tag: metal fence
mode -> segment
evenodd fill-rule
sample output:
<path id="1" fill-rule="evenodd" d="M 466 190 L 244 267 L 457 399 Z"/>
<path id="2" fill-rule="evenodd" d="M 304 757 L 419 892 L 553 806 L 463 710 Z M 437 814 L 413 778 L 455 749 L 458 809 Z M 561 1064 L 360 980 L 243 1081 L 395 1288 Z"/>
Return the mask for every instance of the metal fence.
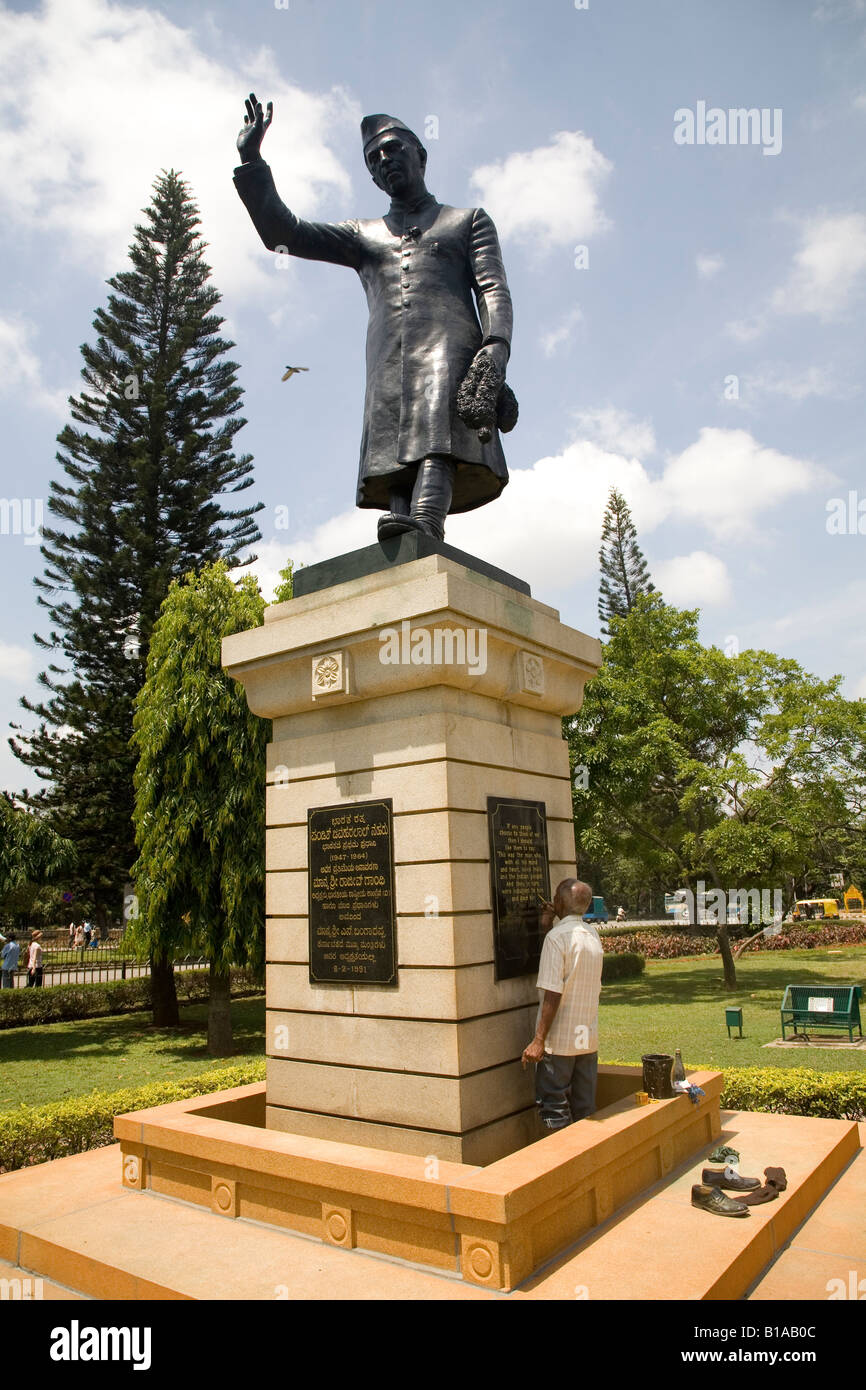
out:
<path id="1" fill-rule="evenodd" d="M 100 943 L 99 947 L 77 948 L 45 949 L 43 953 L 43 986 L 77 983 L 93 983 L 147 977 L 150 973 L 150 962 L 125 954 L 122 947 L 112 943 Z M 185 971 L 206 968 L 209 963 L 204 957 L 188 955 L 173 962 L 176 971 Z M 26 944 L 22 949 L 20 964 L 13 977 L 13 988 L 28 988 L 27 951 Z"/>

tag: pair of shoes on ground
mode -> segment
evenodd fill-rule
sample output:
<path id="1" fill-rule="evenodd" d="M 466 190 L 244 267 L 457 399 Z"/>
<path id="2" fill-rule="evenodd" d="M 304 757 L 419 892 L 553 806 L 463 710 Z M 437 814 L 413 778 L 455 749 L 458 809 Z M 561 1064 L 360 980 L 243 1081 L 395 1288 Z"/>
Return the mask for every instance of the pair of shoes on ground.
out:
<path id="1" fill-rule="evenodd" d="M 722 1171 L 704 1168 L 701 1183 L 692 1187 L 692 1205 L 715 1214 L 737 1217 L 749 1215 L 748 1207 L 773 1200 L 788 1186 L 784 1169 L 770 1166 L 763 1171 L 765 1180 L 762 1185 L 759 1179 L 740 1177 L 729 1163 Z M 735 1198 L 728 1197 L 723 1189 L 743 1194 Z"/>

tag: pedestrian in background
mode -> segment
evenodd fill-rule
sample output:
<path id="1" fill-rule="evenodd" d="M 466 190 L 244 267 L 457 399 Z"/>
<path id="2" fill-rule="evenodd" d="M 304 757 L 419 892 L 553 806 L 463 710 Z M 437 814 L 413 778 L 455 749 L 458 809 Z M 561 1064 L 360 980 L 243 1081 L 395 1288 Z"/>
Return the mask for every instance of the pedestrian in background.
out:
<path id="1" fill-rule="evenodd" d="M 43 950 L 41 944 L 42 931 L 34 930 L 31 936 L 28 961 L 28 987 L 43 987 Z"/>
<path id="2" fill-rule="evenodd" d="M 2 963 L 2 981 L 0 985 L 3 989 L 14 988 L 14 975 L 19 966 L 20 947 L 13 933 L 5 943 L 0 954 L 0 963 Z"/>

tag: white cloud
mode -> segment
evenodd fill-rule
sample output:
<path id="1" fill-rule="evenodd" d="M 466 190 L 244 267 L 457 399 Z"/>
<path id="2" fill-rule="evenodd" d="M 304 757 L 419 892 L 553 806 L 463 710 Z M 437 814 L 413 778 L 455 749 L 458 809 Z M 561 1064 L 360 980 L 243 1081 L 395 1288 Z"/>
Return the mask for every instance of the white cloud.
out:
<path id="1" fill-rule="evenodd" d="M 541 591 L 565 588 L 596 571 L 599 533 L 610 487 L 615 484 L 627 497 L 638 526 L 657 523 L 657 507 L 649 479 L 640 463 L 606 452 L 594 443 L 582 441 L 569 445 L 560 455 L 539 460 L 531 469 L 511 469 L 509 484 L 495 504 L 495 526 L 487 508 L 448 518 L 447 543 L 477 555 L 525 579 Z M 313 532 L 282 542 L 273 541 L 257 547 L 260 559 L 254 568 L 266 597 L 273 593 L 277 574 L 290 556 L 296 564 L 313 563 L 373 543 L 378 512 L 358 509 L 336 515 Z M 574 498 L 572 505 L 564 505 L 563 498 Z"/>
<path id="2" fill-rule="evenodd" d="M 354 509 L 331 517 L 311 532 L 284 542 L 272 539 L 256 546 L 257 560 L 248 571 L 255 574 L 266 600 L 271 600 L 282 570 L 291 559 L 295 569 L 375 543 L 378 511 Z"/>
<path id="3" fill-rule="evenodd" d="M 744 343 L 753 341 L 765 331 L 767 324 L 766 316 L 759 313 L 747 318 L 729 321 L 725 326 L 728 333 L 738 341 Z"/>
<path id="4" fill-rule="evenodd" d="M 719 254 L 709 253 L 701 253 L 696 256 L 696 266 L 699 276 L 704 279 L 713 278 L 725 265 L 724 257 Z"/>
<path id="5" fill-rule="evenodd" d="M 471 176 L 471 185 L 478 191 L 479 200 L 490 214 L 503 238 L 510 237 L 546 249 L 582 241 L 605 230 L 610 224 L 599 203 L 600 190 L 614 165 L 596 149 L 592 139 L 579 131 L 564 131 L 555 135 L 549 145 L 508 155 L 503 161 L 479 167 Z"/>
<path id="6" fill-rule="evenodd" d="M 706 427 L 700 430 L 698 440 L 668 462 L 661 484 L 673 513 L 681 518 L 698 520 L 714 533 L 732 539 L 752 537 L 757 534 L 758 513 L 768 512 L 772 515 L 784 501 L 830 480 L 830 475 L 815 464 L 760 445 L 747 430 Z"/>
<path id="7" fill-rule="evenodd" d="M 802 225 L 800 249 L 795 254 L 793 267 L 787 282 L 776 290 L 771 299 L 771 306 L 779 313 L 793 314 L 808 313 L 825 320 L 837 317 L 848 307 L 853 296 L 861 291 L 866 274 L 866 215 L 853 213 L 809 219 Z"/>
<path id="8" fill-rule="evenodd" d="M 780 640 L 795 638 L 799 641 L 814 639 L 830 639 L 835 650 L 831 670 L 838 670 L 843 660 L 851 661 L 852 652 L 866 647 L 866 635 L 864 631 L 862 617 L 866 604 L 866 581 L 858 579 L 837 588 L 830 598 L 823 598 L 802 605 L 787 614 L 770 622 L 760 625 L 761 643 L 773 649 Z"/>
<path id="9" fill-rule="evenodd" d="M 866 0 L 820 0 L 813 12 L 812 18 L 821 21 L 829 21 L 854 19 L 866 13 Z"/>
<path id="10" fill-rule="evenodd" d="M 0 146 L 0 191 L 6 228 L 44 239 L 55 257 L 85 260 L 101 271 L 116 271 L 124 263 L 133 228 L 160 168 L 178 169 L 188 181 L 201 213 L 208 254 L 219 288 L 273 290 L 269 263 L 232 185 L 232 170 L 238 159 L 233 143 L 243 120 L 243 100 L 253 73 L 261 96 L 275 102 L 275 119 L 264 151 L 275 164 L 283 200 L 306 216 L 313 212 L 325 191 L 349 192 L 349 178 L 327 144 L 330 134 L 361 114 L 342 90 L 310 94 L 280 78 L 277 57 L 268 49 L 233 54 L 221 63 L 200 52 L 194 35 L 154 9 L 99 0 L 46 0 L 38 11 L 0 10 L 0 83 L 6 95 L 7 120 L 13 127 Z"/>
<path id="11" fill-rule="evenodd" d="M 0 317 L 0 394 L 24 397 L 29 403 L 58 415 L 66 415 L 68 391 L 50 389 L 45 383 L 42 363 L 30 344 L 36 333 L 35 325 L 20 316 L 13 318 Z"/>
<path id="12" fill-rule="evenodd" d="M 864 672 L 859 679 L 853 682 L 853 689 L 850 698 L 859 699 L 866 699 L 866 672 Z"/>
<path id="13" fill-rule="evenodd" d="M 575 412 L 575 419 L 580 433 L 592 439 L 605 449 L 636 457 L 654 453 L 657 446 L 651 422 L 636 420 L 625 411 L 610 406 Z"/>
<path id="14" fill-rule="evenodd" d="M 565 315 L 557 326 L 546 333 L 542 334 L 539 340 L 543 352 L 546 357 L 554 356 L 558 348 L 573 339 L 575 326 L 583 320 L 583 314 L 580 308 L 576 306 L 570 312 Z"/>
<path id="15" fill-rule="evenodd" d="M 725 562 L 719 557 L 703 550 L 696 550 L 687 555 L 673 557 L 655 564 L 652 568 L 652 577 L 666 601 L 676 606 L 687 607 L 703 607 L 728 603 L 732 596 L 731 580 Z"/>
<path id="16" fill-rule="evenodd" d="M 0 678 L 19 685 L 30 681 L 33 676 L 33 655 L 28 649 L 17 645 L 0 641 Z"/>
<path id="17" fill-rule="evenodd" d="M 755 397 L 763 395 L 780 395 L 795 401 L 800 401 L 812 396 L 829 399 L 848 399 L 859 393 L 859 388 L 839 381 L 831 369 L 819 366 L 812 366 L 800 371 L 766 365 L 745 377 L 745 385 L 750 396 Z"/>
<path id="18" fill-rule="evenodd" d="M 669 461 L 661 475 L 651 475 L 630 449 L 625 453 L 586 438 L 573 441 L 557 455 L 539 459 L 531 468 L 511 470 L 509 484 L 495 504 L 495 521 L 486 508 L 450 517 L 447 528 L 447 542 L 527 580 L 538 593 L 559 592 L 596 575 L 600 532 L 611 486 L 626 496 L 640 540 L 667 522 L 702 525 L 712 536 L 746 544 L 752 541 L 762 511 L 773 515 L 784 498 L 822 483 L 826 476 L 813 465 L 760 446 L 745 430 L 703 429 L 696 443 Z M 311 534 L 306 529 L 284 542 L 270 541 L 259 547 L 259 560 L 254 568 L 267 598 L 273 593 L 279 571 L 290 557 L 295 563 L 311 563 L 374 543 L 377 512 L 353 510 L 332 517 Z M 728 596 L 725 568 L 714 555 L 698 550 L 672 563 L 671 580 L 687 605 L 725 602 Z M 650 424 L 633 422 L 623 413 L 605 409 L 583 412 L 591 427 L 608 421 L 609 433 L 632 444 L 654 442 Z M 692 564 L 693 585 L 680 562 Z"/>

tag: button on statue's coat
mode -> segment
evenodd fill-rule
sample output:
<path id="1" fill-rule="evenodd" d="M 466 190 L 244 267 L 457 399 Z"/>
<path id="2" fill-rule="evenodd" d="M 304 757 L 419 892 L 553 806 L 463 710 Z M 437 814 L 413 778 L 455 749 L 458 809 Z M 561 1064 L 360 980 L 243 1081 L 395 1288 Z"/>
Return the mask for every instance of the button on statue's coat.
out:
<path id="1" fill-rule="evenodd" d="M 405 468 L 431 455 L 448 455 L 458 464 L 450 512 L 469 511 L 497 497 L 509 479 L 498 431 L 484 445 L 456 414 L 456 392 L 473 358 L 483 344 L 496 340 L 511 344 L 512 306 L 495 228 L 484 209 L 456 209 L 439 203 L 428 193 L 410 208 L 394 202 L 384 218 L 328 224 L 299 220 L 279 199 L 268 163 L 260 159 L 236 168 L 235 184 L 266 247 L 356 269 L 368 300 L 367 381 L 356 505 L 384 509 L 389 506 L 389 488 L 410 485 L 414 470 Z"/>

